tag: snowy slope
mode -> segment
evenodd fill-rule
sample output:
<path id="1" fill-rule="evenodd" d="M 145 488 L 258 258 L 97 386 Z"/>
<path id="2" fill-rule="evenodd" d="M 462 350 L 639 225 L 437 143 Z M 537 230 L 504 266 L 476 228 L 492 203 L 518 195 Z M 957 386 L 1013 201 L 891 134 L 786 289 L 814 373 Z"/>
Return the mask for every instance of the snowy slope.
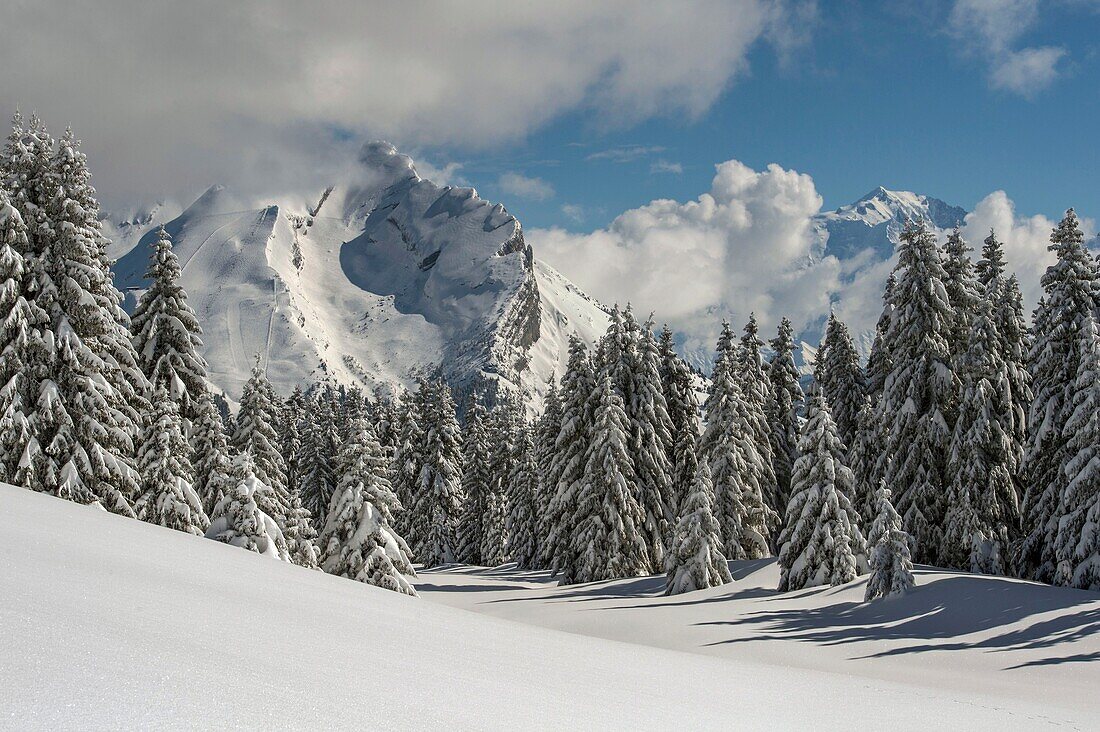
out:
<path id="1" fill-rule="evenodd" d="M 886 729 L 1088 727 L 1097 712 L 1093 698 L 1067 709 L 1034 690 L 1017 698 L 914 686 L 773 664 L 679 652 L 559 632 L 450 608 L 292 566 L 239 549 L 0 484 L 0 679 L 0 725 L 13 729 L 180 729 L 202 727 L 262 729 L 744 729 L 779 728 L 850 729 L 869 720 Z M 673 607 L 709 606 L 724 622 L 736 622 L 735 605 L 709 595 L 679 597 L 652 612 L 666 624 L 687 625 L 690 617 L 668 612 Z M 587 616 L 590 626 L 622 622 L 622 616 L 564 596 L 556 605 L 563 618 Z M 473 602 L 528 583 L 480 579 L 453 588 Z M 621 605 L 625 600 L 608 595 L 600 605 Z M 1075 668 L 1094 681 L 1095 673 L 1084 663 Z"/>
<path id="2" fill-rule="evenodd" d="M 783 594 L 776 593 L 779 571 L 774 559 L 730 563 L 734 584 L 665 598 L 663 576 L 559 587 L 542 572 L 522 572 L 509 565 L 496 569 L 461 567 L 421 572 L 416 587 L 424 599 L 500 618 L 599 638 L 707 655 L 747 664 L 843 674 L 875 684 L 888 683 L 910 686 L 916 694 L 945 695 L 961 705 L 980 704 L 990 708 L 1043 707 L 1042 718 L 1051 723 L 1077 725 L 1100 718 L 1100 701 L 1094 693 L 1100 674 L 1100 594 L 1047 586 L 1013 579 L 917 568 L 917 589 L 907 597 L 864 603 L 865 577 L 840 588 L 823 587 Z M 1038 723 L 1016 720 L 1014 728 Z"/>
<path id="3" fill-rule="evenodd" d="M 215 185 L 167 226 L 183 266 L 183 283 L 201 319 L 212 381 L 236 397 L 258 353 L 270 378 L 282 389 L 327 374 L 341 381 L 387 390 L 441 365 L 459 390 L 478 384 L 541 392 L 547 377 L 564 366 L 568 333 L 575 332 L 590 341 L 607 327 L 604 310 L 555 272 L 535 261 L 518 221 L 502 207 L 480 199 L 472 188 L 441 187 L 419 177 L 411 160 L 386 143 L 365 145 L 356 172 L 304 212 L 277 203 L 256 210 L 239 204 L 228 190 Z M 152 231 L 116 263 L 116 281 L 132 304 L 141 291 Z"/>

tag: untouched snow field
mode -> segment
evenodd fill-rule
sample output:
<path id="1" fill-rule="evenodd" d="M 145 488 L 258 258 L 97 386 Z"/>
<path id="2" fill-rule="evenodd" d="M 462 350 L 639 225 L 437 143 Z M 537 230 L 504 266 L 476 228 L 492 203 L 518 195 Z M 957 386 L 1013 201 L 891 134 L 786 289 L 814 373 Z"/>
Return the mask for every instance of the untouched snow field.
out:
<path id="1" fill-rule="evenodd" d="M 780 727 L 921 729 L 1094 728 L 1100 709 L 1095 693 L 1100 644 L 1093 633 L 1100 622 L 1100 595 L 959 575 L 920 573 L 920 591 L 892 604 L 858 605 L 859 586 L 803 592 L 779 599 L 770 591 L 775 567 L 763 563 L 737 565 L 738 583 L 671 599 L 658 598 L 659 577 L 557 589 L 538 575 L 466 568 L 423 573 L 419 600 L 281 563 L 243 550 L 0 484 L 0 727 L 12 729 L 192 728 L 519 729 L 711 729 Z M 967 650 L 923 650 L 933 644 L 976 646 Z M 846 660 L 886 652 L 885 658 Z"/>

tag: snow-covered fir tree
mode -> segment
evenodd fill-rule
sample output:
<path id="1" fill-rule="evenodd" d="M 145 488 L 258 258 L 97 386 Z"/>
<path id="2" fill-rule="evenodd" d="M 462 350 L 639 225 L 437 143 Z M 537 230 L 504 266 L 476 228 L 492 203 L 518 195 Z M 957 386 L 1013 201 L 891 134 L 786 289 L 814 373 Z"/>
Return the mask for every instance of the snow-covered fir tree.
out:
<path id="1" fill-rule="evenodd" d="M 827 584 L 838 585 L 852 581 L 866 564 L 864 539 L 859 526 L 859 515 L 848 498 L 856 492 L 853 472 L 844 463 L 844 448 L 824 396 L 814 388 L 806 403 L 806 420 L 800 432 L 799 451 L 792 477 L 792 492 L 779 542 L 780 592 Z"/>
<path id="2" fill-rule="evenodd" d="M 319 542 L 322 555 L 321 567 L 326 572 L 413 596 L 418 595 L 406 577 L 415 577 L 407 544 L 392 528 L 393 512 L 400 506 L 387 477 L 389 469 L 386 458 L 373 430 L 362 417 L 354 417 L 348 427 L 349 434 L 337 462 L 339 479 Z"/>
<path id="3" fill-rule="evenodd" d="M 1056 567 L 1056 537 L 1064 494 L 1068 481 L 1066 468 L 1072 457 L 1064 428 L 1073 411 L 1073 393 L 1079 372 L 1088 354 L 1081 349 L 1085 342 L 1078 336 L 1096 310 L 1096 266 L 1084 244 L 1084 237 L 1074 210 L 1070 208 L 1051 235 L 1050 249 L 1058 257 L 1041 278 L 1044 293 L 1034 314 L 1029 365 L 1033 398 L 1029 411 L 1024 469 L 1026 484 L 1023 513 L 1024 535 L 1018 558 L 1018 570 L 1023 576 L 1048 583 L 1054 579 Z"/>
<path id="4" fill-rule="evenodd" d="M 421 403 L 423 386 L 414 393 L 405 392 L 395 410 L 397 421 L 396 440 L 391 467 L 391 479 L 394 490 L 403 509 L 396 514 L 394 524 L 399 534 L 406 538 L 410 545 L 417 548 L 419 533 L 424 527 L 418 525 L 418 518 L 415 511 L 420 472 L 424 462 L 424 452 L 426 432 L 422 422 L 426 404 Z"/>
<path id="5" fill-rule="evenodd" d="M 197 420 L 208 387 L 206 363 L 200 354 L 202 331 L 195 313 L 188 303 L 186 294 L 179 282 L 181 267 L 173 250 L 170 236 L 163 226 L 158 229 L 149 268 L 145 275 L 150 284 L 139 300 L 132 319 L 133 341 L 142 371 L 149 380 L 154 390 L 163 386 L 169 397 L 178 403 L 185 435 L 191 435 L 191 424 Z"/>
<path id="6" fill-rule="evenodd" d="M 715 515 L 718 521 L 723 541 L 723 555 L 732 560 L 761 558 L 769 555 L 768 536 L 779 521 L 778 516 L 765 502 L 759 479 L 764 472 L 753 432 L 745 417 L 749 410 L 734 377 L 735 351 L 728 323 L 723 323 L 723 334 L 719 339 L 706 410 L 707 424 L 701 440 L 700 462 L 706 461 L 710 467 L 715 495 Z"/>
<path id="7" fill-rule="evenodd" d="M 562 407 L 555 378 L 552 374 L 544 402 L 544 409 L 535 426 L 535 454 L 538 472 L 536 524 L 539 553 L 534 562 L 534 568 L 544 568 L 549 566 L 546 557 L 546 548 L 549 542 L 550 528 L 550 507 L 556 488 L 551 475 L 557 437 L 561 430 L 562 418 Z"/>
<path id="8" fill-rule="evenodd" d="M 99 229 L 98 210 L 85 161 L 70 131 L 56 144 L 36 118 L 23 130 L 19 118 L 4 150 L 4 185 L 27 228 L 26 249 L 21 252 L 24 270 L 21 294 L 32 301 L 41 320 L 30 340 L 23 389 L 35 399 L 20 471 L 29 487 L 82 503 L 97 503 L 114 512 L 133 516 L 132 504 L 141 489 L 133 460 L 146 384 L 140 372 L 130 370 L 136 361 L 120 307 L 121 296 L 113 285 L 105 257 L 106 242 Z"/>
<path id="9" fill-rule="evenodd" d="M 658 347 L 661 364 L 661 377 L 667 409 L 671 425 L 671 447 L 668 453 L 668 461 L 671 471 L 669 503 L 669 511 L 672 517 L 679 517 L 679 509 L 693 484 L 698 466 L 698 445 L 701 429 L 698 403 L 694 387 L 694 374 L 684 360 L 675 352 L 671 330 L 664 325 L 658 343 Z"/>
<path id="10" fill-rule="evenodd" d="M 963 386 L 958 417 L 950 450 L 948 469 L 951 479 L 948 508 L 946 514 L 941 562 L 947 566 L 984 574 L 1005 574 L 1010 545 L 1019 524 L 1019 503 L 1011 471 L 1014 461 L 1013 455 L 1007 370 L 1001 358 L 991 302 L 980 298 L 968 320 L 969 335 L 967 351 L 958 356 L 957 368 Z"/>
<path id="11" fill-rule="evenodd" d="M 768 376 L 771 383 L 773 398 L 768 417 L 772 427 L 771 433 L 774 462 L 780 505 L 785 506 L 789 499 L 792 466 L 796 457 L 800 414 L 803 408 L 804 396 L 793 354 L 793 329 L 791 321 L 784 317 L 778 329 L 776 338 L 769 341 L 774 353 L 768 365 Z"/>
<path id="12" fill-rule="evenodd" d="M 462 471 L 461 434 L 450 389 L 439 373 L 421 384 L 425 436 L 423 465 L 420 470 L 416 489 L 414 515 L 419 529 L 413 549 L 416 556 L 428 567 L 455 562 L 457 548 L 456 529 L 462 507 Z"/>
<path id="13" fill-rule="evenodd" d="M 644 511 L 632 487 L 634 467 L 628 450 L 629 426 L 621 398 L 612 385 L 610 374 L 605 372 L 600 375 L 594 395 L 594 410 L 591 437 L 581 488 L 578 493 L 575 519 L 576 529 L 573 535 L 573 553 L 577 562 L 575 581 L 586 582 L 646 575 L 652 564 L 647 552 Z"/>
<path id="14" fill-rule="evenodd" d="M 748 431 L 744 434 L 751 438 L 759 459 L 745 462 L 752 475 L 752 481 L 757 484 L 768 508 L 777 515 L 783 510 L 775 474 L 772 449 L 771 426 L 768 421 L 768 412 L 774 412 L 771 383 L 763 368 L 762 348 L 764 344 L 759 337 L 755 314 L 750 314 L 737 353 L 734 377 L 740 388 L 743 409 L 742 418 Z"/>
<path id="15" fill-rule="evenodd" d="M 666 594 L 672 595 L 722 585 L 732 581 L 726 558 L 722 552 L 723 543 L 718 523 L 713 511 L 713 490 L 709 466 L 705 461 L 698 465 L 696 476 L 679 510 L 679 516 L 673 535 L 666 561 L 667 569 Z"/>
<path id="16" fill-rule="evenodd" d="M 1027 368 L 1027 357 L 1030 344 L 1020 289 L 1015 275 L 1005 276 L 1005 260 L 1002 246 L 992 229 L 983 244 L 982 255 L 976 266 L 980 294 L 993 306 L 993 317 L 998 339 L 997 355 L 1006 370 L 1007 410 L 1001 419 L 1009 429 L 1011 460 L 1009 466 L 1018 494 L 1022 493 L 1024 485 L 1021 477 L 1024 447 L 1027 439 L 1027 414 L 1032 398 L 1030 378 Z"/>
<path id="17" fill-rule="evenodd" d="M 232 490 L 221 499 L 210 516 L 210 524 L 205 534 L 206 538 L 212 539 L 284 561 L 290 561 L 287 545 L 278 522 L 260 508 L 260 496 L 271 492 L 271 488 L 263 483 L 256 475 L 255 466 L 249 454 L 246 450 L 234 459 L 233 472 L 235 484 Z"/>
<path id="18" fill-rule="evenodd" d="M 873 405 L 876 405 L 884 389 L 887 378 L 893 370 L 893 365 L 889 343 L 885 338 L 893 313 L 892 295 L 897 283 L 896 274 L 892 272 L 889 276 L 885 285 L 883 295 L 883 310 L 876 324 L 875 336 L 872 345 L 865 370 L 866 393 L 871 400 Z"/>
<path id="19" fill-rule="evenodd" d="M 876 463 L 880 449 L 878 440 L 879 436 L 874 411 L 870 398 L 866 397 L 857 415 L 855 442 L 848 448 L 847 460 L 855 479 L 856 491 L 852 497 L 852 503 L 861 516 L 861 526 L 869 526 L 874 519 L 876 507 L 875 491 L 877 485 L 874 481 Z"/>
<path id="20" fill-rule="evenodd" d="M 522 421 L 521 411 L 523 407 L 518 400 L 504 396 L 488 414 L 485 421 L 486 441 L 488 449 L 488 481 L 484 499 L 484 510 L 481 516 L 482 528 L 481 559 L 486 566 L 497 566 L 507 561 L 507 546 L 508 482 L 514 470 L 515 444 Z"/>
<path id="21" fill-rule="evenodd" d="M 673 466 L 668 457 L 674 445 L 672 424 L 661 378 L 661 359 L 658 344 L 653 335 L 653 322 L 648 320 L 640 329 L 633 329 L 635 346 L 631 351 L 632 361 L 629 365 L 633 382 L 630 395 L 631 401 L 626 407 L 631 433 L 629 447 L 634 466 L 636 490 L 645 515 L 645 528 L 648 554 L 652 563 L 651 570 L 657 572 L 663 571 L 665 545 L 675 520 L 674 495 L 672 482 Z M 629 311 L 625 315 L 633 319 Z"/>
<path id="22" fill-rule="evenodd" d="M 870 601 L 877 598 L 903 594 L 911 590 L 915 585 L 909 548 L 910 537 L 902 528 L 902 521 L 891 501 L 891 493 L 882 482 L 875 493 L 875 516 L 868 535 L 869 561 L 870 567 L 864 601 Z"/>
<path id="23" fill-rule="evenodd" d="M 301 435 L 307 415 L 308 400 L 301 386 L 295 386 L 290 396 L 284 401 L 280 420 L 276 427 L 280 449 L 286 464 L 287 490 L 300 490 L 300 483 L 301 473 L 298 462 L 298 456 L 301 449 Z"/>
<path id="24" fill-rule="evenodd" d="M 857 427 L 857 416 L 865 397 L 864 374 L 859 362 L 859 357 L 848 327 L 831 312 L 828 321 L 823 346 L 818 352 L 815 367 L 815 380 L 819 382 L 836 424 L 838 435 L 847 450 L 854 444 Z"/>
<path id="25" fill-rule="evenodd" d="M 334 463 L 337 457 L 337 447 L 340 441 L 331 395 L 325 388 L 319 388 L 306 397 L 306 413 L 300 426 L 298 451 L 295 457 L 296 481 L 304 506 L 312 514 L 315 527 L 323 527 L 337 478 Z"/>
<path id="26" fill-rule="evenodd" d="M 555 488 L 546 519 L 549 528 L 547 542 L 543 550 L 544 562 L 549 565 L 553 573 L 560 576 L 563 583 L 569 584 L 575 581 L 578 558 L 574 553 L 573 537 L 577 527 L 575 522 L 578 495 L 583 485 L 593 411 L 590 401 L 595 385 L 595 379 L 585 343 L 575 336 L 570 336 L 568 364 L 561 383 L 561 402 L 562 408 L 561 427 L 556 439 L 554 454 L 546 481 Z"/>
<path id="27" fill-rule="evenodd" d="M 272 389 L 257 355 L 250 377 L 244 386 L 236 419 L 236 426 L 230 441 L 232 447 L 238 454 L 249 452 L 257 478 L 261 483 L 270 487 L 276 496 L 286 498 L 286 475 L 285 462 L 281 453 L 275 426 L 278 416 L 278 406 L 271 398 Z M 281 519 L 285 510 L 285 499 L 282 507 L 275 519 Z"/>
<path id="28" fill-rule="evenodd" d="M 200 498 L 192 486 L 193 474 L 189 456 L 190 450 L 183 432 L 183 422 L 175 399 L 171 398 L 165 383 L 161 382 L 154 393 L 151 408 L 146 416 L 138 456 L 138 467 L 142 480 L 142 492 L 135 505 L 136 516 L 141 520 L 200 536 L 204 534 L 209 522 Z"/>
<path id="29" fill-rule="evenodd" d="M 974 265 L 968 253 L 972 250 L 961 235 L 960 227 L 957 223 L 945 242 L 943 253 L 943 263 L 946 276 L 944 284 L 953 309 L 953 316 L 949 340 L 949 345 L 954 365 L 958 368 L 958 363 L 965 357 L 970 345 L 969 330 L 971 322 L 976 315 L 979 300 L 982 296 Z"/>
<path id="30" fill-rule="evenodd" d="M 466 422 L 463 434 L 463 473 L 462 480 L 464 500 L 457 530 L 457 560 L 466 564 L 483 565 L 482 548 L 485 531 L 485 518 L 493 509 L 489 506 L 491 474 L 489 438 L 486 425 L 487 411 L 480 395 L 475 395 L 466 412 Z"/>
<path id="31" fill-rule="evenodd" d="M 1082 324 L 1078 337 L 1081 360 L 1073 388 L 1069 416 L 1064 428 L 1069 459 L 1064 468 L 1066 483 L 1057 512 L 1058 520 L 1055 536 L 1054 556 L 1057 564 L 1053 579 L 1056 584 L 1090 590 L 1100 589 L 1100 335 L 1095 317 L 1090 314 Z"/>
<path id="32" fill-rule="evenodd" d="M 41 449 L 34 436 L 31 421 L 36 402 L 35 377 L 29 370 L 32 364 L 45 362 L 45 356 L 40 327 L 45 321 L 45 315 L 24 290 L 27 271 L 23 254 L 29 247 L 27 229 L 18 210 L 11 204 L 7 192 L 0 187 L 0 428 L 0 481 L 31 487 L 37 482 L 32 470 L 35 463 L 32 457 Z"/>
<path id="33" fill-rule="evenodd" d="M 889 323 L 883 337 L 888 346 L 893 367 L 877 405 L 876 417 L 882 431 L 882 448 L 875 476 L 884 476 L 888 484 L 900 487 L 897 504 L 905 525 L 914 542 L 914 555 L 918 560 L 933 563 L 939 560 L 948 485 L 947 460 L 955 417 L 958 382 L 951 365 L 950 343 L 953 311 L 944 283 L 946 275 L 933 234 L 924 221 L 907 223 L 898 246 L 897 281 L 891 291 Z"/>
<path id="34" fill-rule="evenodd" d="M 508 511 L 507 521 L 508 553 L 519 569 L 529 569 L 535 567 L 539 553 L 538 536 L 537 494 L 538 488 L 538 470 L 531 426 L 521 425 L 519 434 L 513 445 L 512 473 L 506 486 Z"/>
<path id="35" fill-rule="evenodd" d="M 194 479 L 193 486 L 207 514 L 211 513 L 226 493 L 234 487 L 231 480 L 232 466 L 224 425 L 213 398 L 208 391 L 200 405 L 197 420 L 193 425 L 192 438 L 192 464 Z"/>

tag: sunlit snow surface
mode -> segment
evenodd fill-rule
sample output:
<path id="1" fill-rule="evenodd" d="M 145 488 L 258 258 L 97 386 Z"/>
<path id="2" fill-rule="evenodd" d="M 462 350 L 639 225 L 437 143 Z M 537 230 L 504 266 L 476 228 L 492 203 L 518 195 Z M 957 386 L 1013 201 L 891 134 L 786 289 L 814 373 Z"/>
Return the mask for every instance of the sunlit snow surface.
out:
<path id="1" fill-rule="evenodd" d="M 734 585 L 672 598 L 659 597 L 659 577 L 557 589 L 538 576 L 467 568 L 421 573 L 419 600 L 303 569 L 240 549 L 0 484 L 0 727 L 12 729 L 195 728 L 298 729 L 742 729 L 778 728 L 973 729 L 1096 728 L 1099 642 L 1092 633 L 1100 621 L 1100 596 L 1003 580 L 921 571 L 918 592 L 902 600 L 862 605 L 862 584 L 776 596 L 773 565 L 738 562 Z"/>

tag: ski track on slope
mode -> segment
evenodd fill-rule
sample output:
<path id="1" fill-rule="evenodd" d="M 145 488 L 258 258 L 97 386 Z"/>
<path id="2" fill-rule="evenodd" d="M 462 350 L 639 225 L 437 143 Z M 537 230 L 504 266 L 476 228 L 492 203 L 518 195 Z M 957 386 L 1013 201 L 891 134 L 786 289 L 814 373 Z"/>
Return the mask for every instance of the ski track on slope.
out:
<path id="1" fill-rule="evenodd" d="M 181 267 L 180 273 L 183 274 L 192 261 L 212 238 L 223 229 L 233 224 L 238 223 L 244 216 L 240 214 L 251 214 L 251 210 L 243 212 L 234 212 L 227 214 L 210 214 L 195 220 L 200 221 L 204 218 L 213 218 L 214 216 L 231 215 L 237 215 L 237 218 L 229 221 L 213 230 L 195 249 Z M 222 246 L 229 242 L 232 238 L 231 236 L 222 242 Z"/>

